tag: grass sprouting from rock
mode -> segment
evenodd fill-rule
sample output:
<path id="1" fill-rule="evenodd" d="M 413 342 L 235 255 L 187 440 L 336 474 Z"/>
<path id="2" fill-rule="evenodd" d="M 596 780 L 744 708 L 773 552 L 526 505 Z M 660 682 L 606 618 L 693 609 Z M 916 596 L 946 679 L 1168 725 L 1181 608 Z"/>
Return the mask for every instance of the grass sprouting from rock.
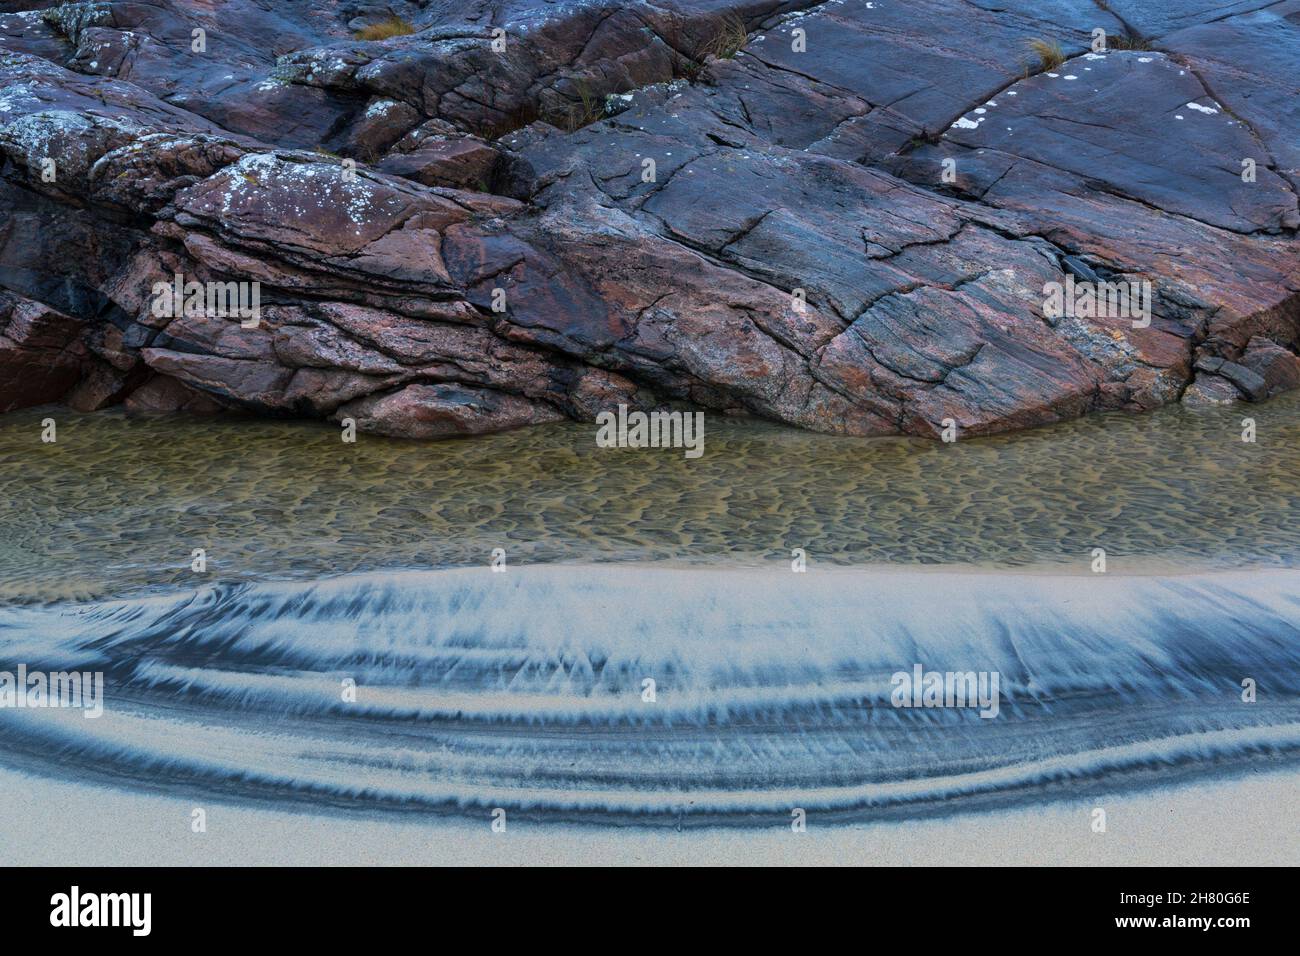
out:
<path id="1" fill-rule="evenodd" d="M 355 35 L 357 39 L 371 41 L 381 40 L 396 36 L 410 35 L 415 32 L 414 26 L 401 17 L 394 15 L 386 20 L 371 24 L 357 31 Z"/>

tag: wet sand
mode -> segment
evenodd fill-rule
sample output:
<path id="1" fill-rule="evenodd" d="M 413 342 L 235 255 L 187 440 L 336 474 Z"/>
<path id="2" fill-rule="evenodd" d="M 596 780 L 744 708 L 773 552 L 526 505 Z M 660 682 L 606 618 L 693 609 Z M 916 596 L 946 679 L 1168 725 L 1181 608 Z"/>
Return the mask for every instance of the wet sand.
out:
<path id="1" fill-rule="evenodd" d="M 1155 792 L 897 824 L 822 827 L 813 816 L 805 833 L 794 834 L 783 821 L 761 829 L 675 832 L 511 824 L 504 833 L 493 833 L 487 815 L 478 824 L 324 817 L 129 793 L 0 771 L 0 787 L 19 826 L 0 826 L 0 855 L 15 865 L 574 865 L 751 865 L 1158 866 L 1300 866 L 1300 773 L 1273 773 Z M 207 810 L 207 832 L 191 832 L 192 813 L 197 805 Z M 1092 831 L 1093 811 L 1098 805 L 1107 810 L 1107 833 Z"/>

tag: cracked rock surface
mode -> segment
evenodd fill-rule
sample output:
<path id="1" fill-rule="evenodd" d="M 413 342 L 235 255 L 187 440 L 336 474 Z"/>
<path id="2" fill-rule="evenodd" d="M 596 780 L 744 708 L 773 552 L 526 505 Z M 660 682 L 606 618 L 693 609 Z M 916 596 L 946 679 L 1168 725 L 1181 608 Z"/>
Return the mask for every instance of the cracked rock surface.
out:
<path id="1" fill-rule="evenodd" d="M 1265 399 L 1300 382 L 1300 1 L 1112 0 L 704 0 L 672 3 L 265 0 L 48 3 L 0 0 L 0 410 L 58 401 L 83 409 L 222 411 L 354 420 L 359 430 L 428 439 L 594 416 L 619 404 L 755 415 L 829 433 L 938 435 L 949 419 L 967 436 L 1038 425 L 1097 411 Z M 155 289 L 183 282 L 257 284 L 261 311 L 254 323 L 200 309 L 160 315 Z M 1149 320 L 1045 307 L 1052 283 L 1149 283 Z M 358 40 L 357 31 L 398 15 L 412 31 L 380 40 Z M 1029 52 L 1029 38 L 1059 45 L 1059 64 Z"/>

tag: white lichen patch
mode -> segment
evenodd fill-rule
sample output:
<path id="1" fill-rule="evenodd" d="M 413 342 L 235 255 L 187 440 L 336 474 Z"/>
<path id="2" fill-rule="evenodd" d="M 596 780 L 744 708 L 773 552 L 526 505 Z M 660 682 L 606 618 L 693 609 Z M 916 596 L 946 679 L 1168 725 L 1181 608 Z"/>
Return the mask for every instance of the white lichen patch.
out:
<path id="1" fill-rule="evenodd" d="M 1188 102 L 1186 105 L 1187 108 L 1209 115 L 1214 115 L 1218 113 L 1218 109 L 1209 107 L 1193 102 Z"/>
<path id="2" fill-rule="evenodd" d="M 25 114 L 0 127 L 0 149 L 29 166 L 37 166 L 43 158 L 57 158 L 61 168 L 70 172 L 85 171 L 98 156 L 97 152 L 112 139 L 137 135 L 141 129 L 135 124 L 100 116 L 88 116 L 69 110 L 49 110 Z"/>
<path id="3" fill-rule="evenodd" d="M 618 115 L 630 108 L 634 98 L 633 93 L 610 93 L 605 96 L 603 106 L 604 113 L 608 116 Z"/>
<path id="4" fill-rule="evenodd" d="M 250 153 L 217 174 L 216 181 L 223 183 L 218 200 L 222 216 L 229 217 L 233 208 L 244 200 L 255 199 L 258 219 L 279 224 L 307 220 L 320 210 L 341 209 L 354 227 L 354 235 L 361 236 L 365 225 L 375 218 L 379 190 L 373 182 L 358 174 L 352 177 L 344 177 L 342 162 L 296 162 L 285 160 L 273 153 Z"/>
<path id="5" fill-rule="evenodd" d="M 371 102 L 362 115 L 368 119 L 379 119 L 384 117 L 393 109 L 399 105 L 396 101 L 387 99 L 382 99 Z"/>
<path id="6" fill-rule="evenodd" d="M 0 114 L 23 111 L 39 105 L 41 101 L 35 94 L 33 87 L 26 83 L 17 83 L 0 90 Z"/>

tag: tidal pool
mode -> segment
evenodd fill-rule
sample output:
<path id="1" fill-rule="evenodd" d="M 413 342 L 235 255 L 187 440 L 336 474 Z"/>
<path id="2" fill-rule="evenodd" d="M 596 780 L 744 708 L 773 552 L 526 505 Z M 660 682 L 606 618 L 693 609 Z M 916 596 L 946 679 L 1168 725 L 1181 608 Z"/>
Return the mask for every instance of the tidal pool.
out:
<path id="1" fill-rule="evenodd" d="M 118 412 L 78 415 L 59 408 L 0 416 L 0 600 L 90 598 L 154 587 L 269 579 L 310 579 L 359 571 L 487 565 L 493 548 L 505 549 L 507 563 L 639 561 L 706 562 L 740 566 L 790 561 L 796 547 L 815 565 L 954 564 L 1089 571 L 1094 547 L 1106 549 L 1109 572 L 1152 573 L 1183 569 L 1295 565 L 1300 550 L 1300 393 L 1262 404 L 1193 411 L 1172 407 L 1147 415 L 1109 414 L 1016 434 L 946 444 L 912 439 L 851 439 L 811 434 L 761 422 L 707 418 L 704 457 L 687 461 L 677 449 L 597 449 L 594 425 L 558 425 L 435 444 L 363 436 L 345 445 L 336 427 L 304 422 L 173 417 L 131 419 Z M 58 422 L 57 443 L 42 444 L 40 421 L 50 415 Z M 207 551 L 207 573 L 189 570 L 195 548 Z M 1240 440 L 1245 417 L 1256 419 L 1256 442 Z"/>

